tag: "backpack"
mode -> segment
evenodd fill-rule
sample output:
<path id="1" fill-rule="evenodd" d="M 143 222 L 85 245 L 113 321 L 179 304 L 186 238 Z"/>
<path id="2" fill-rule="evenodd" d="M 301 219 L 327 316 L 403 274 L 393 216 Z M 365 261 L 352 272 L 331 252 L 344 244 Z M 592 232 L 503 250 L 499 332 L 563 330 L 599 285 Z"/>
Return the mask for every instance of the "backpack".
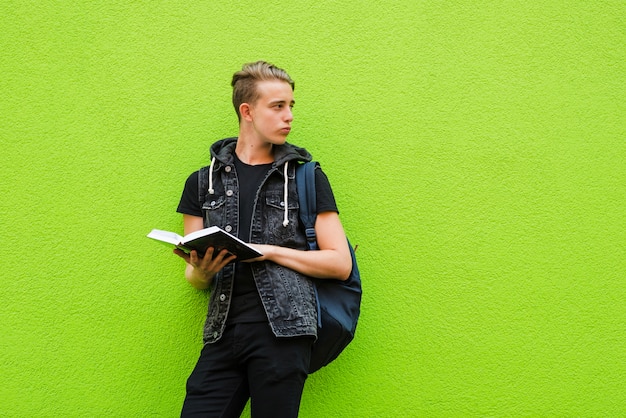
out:
<path id="1" fill-rule="evenodd" d="M 313 346 L 309 369 L 309 373 L 313 373 L 333 361 L 354 338 L 359 315 L 362 292 L 360 274 L 357 264 L 354 250 L 348 241 L 352 262 L 352 268 L 349 278 L 345 281 L 329 279 L 314 279 L 318 312 L 318 327 L 317 338 Z M 296 166 L 296 180 L 299 202 L 300 218 L 305 227 L 307 242 L 309 250 L 318 250 L 314 226 L 317 214 L 316 205 L 315 171 L 320 165 L 316 162 L 309 162 Z"/>

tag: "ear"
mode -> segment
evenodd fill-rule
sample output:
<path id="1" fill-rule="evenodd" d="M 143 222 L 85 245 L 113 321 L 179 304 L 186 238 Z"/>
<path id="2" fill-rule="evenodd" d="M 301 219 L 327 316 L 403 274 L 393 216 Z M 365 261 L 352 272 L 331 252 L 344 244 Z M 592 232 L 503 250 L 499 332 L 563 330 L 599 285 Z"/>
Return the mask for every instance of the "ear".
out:
<path id="1" fill-rule="evenodd" d="M 242 120 L 251 121 L 252 121 L 252 107 L 247 103 L 243 103 L 239 106 L 239 110 Z"/>

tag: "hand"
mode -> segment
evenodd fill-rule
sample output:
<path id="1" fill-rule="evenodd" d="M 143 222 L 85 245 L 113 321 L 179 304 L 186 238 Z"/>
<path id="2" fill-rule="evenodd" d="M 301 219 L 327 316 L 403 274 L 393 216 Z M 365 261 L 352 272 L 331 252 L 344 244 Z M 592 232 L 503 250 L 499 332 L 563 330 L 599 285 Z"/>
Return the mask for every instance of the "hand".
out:
<path id="1" fill-rule="evenodd" d="M 193 250 L 188 254 L 179 249 L 175 249 L 174 253 L 185 260 L 188 266 L 186 270 L 186 277 L 194 287 L 201 288 L 207 288 L 215 274 L 228 264 L 236 259 L 236 256 L 223 249 L 214 256 L 215 249 L 211 247 L 207 249 L 203 258 L 198 255 L 197 251 Z"/>
<path id="2" fill-rule="evenodd" d="M 242 262 L 249 263 L 263 261 L 267 260 L 271 260 L 270 256 L 275 250 L 276 246 L 272 245 L 256 244 L 248 244 L 264 255 L 252 259 L 242 260 Z"/>

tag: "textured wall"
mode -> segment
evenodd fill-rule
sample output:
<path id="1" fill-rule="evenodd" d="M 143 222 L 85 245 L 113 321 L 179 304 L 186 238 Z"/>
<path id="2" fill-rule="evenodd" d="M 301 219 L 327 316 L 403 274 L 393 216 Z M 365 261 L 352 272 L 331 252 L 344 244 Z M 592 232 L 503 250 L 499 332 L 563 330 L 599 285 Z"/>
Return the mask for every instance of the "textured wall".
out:
<path id="1" fill-rule="evenodd" d="M 625 142 L 626 8 L 621 1 L 474 2 L 462 1 L 375 1 L 255 2 L 72 2 L 2 1 L 0 8 L 1 265 L 0 416 L 177 416 L 183 395 L 185 380 L 199 353 L 207 294 L 192 290 L 183 279 L 181 261 L 144 236 L 151 228 L 183 229 L 175 209 L 186 175 L 206 162 L 211 141 L 237 132 L 236 119 L 229 103 L 229 77 L 243 62 L 264 58 L 288 69 L 296 81 L 296 122 L 290 141 L 307 147 L 320 160 L 333 183 L 345 227 L 358 251 L 365 289 L 362 318 L 356 340 L 337 362 L 308 379 L 301 417 L 514 416 L 616 416 L 626 414 L 625 222 L 626 150 Z"/>

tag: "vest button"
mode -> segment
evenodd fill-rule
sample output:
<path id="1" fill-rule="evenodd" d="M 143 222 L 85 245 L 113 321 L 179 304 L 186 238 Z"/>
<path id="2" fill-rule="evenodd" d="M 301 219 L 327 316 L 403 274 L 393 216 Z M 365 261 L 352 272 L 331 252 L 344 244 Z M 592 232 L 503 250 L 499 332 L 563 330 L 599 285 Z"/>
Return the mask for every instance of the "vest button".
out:
<path id="1" fill-rule="evenodd" d="M 226 193 L 226 195 L 230 197 L 231 196 L 234 194 L 233 190 L 227 190 Z"/>
<path id="2" fill-rule="evenodd" d="M 232 169 L 231 166 L 226 166 L 225 168 L 225 172 L 230 173 Z"/>
<path id="3" fill-rule="evenodd" d="M 220 301 L 224 302 L 226 300 L 226 296 L 225 294 L 221 294 L 219 297 Z"/>
<path id="4" fill-rule="evenodd" d="M 227 232 L 231 232 L 232 230 L 232 226 L 230 225 L 226 225 L 224 229 Z"/>

